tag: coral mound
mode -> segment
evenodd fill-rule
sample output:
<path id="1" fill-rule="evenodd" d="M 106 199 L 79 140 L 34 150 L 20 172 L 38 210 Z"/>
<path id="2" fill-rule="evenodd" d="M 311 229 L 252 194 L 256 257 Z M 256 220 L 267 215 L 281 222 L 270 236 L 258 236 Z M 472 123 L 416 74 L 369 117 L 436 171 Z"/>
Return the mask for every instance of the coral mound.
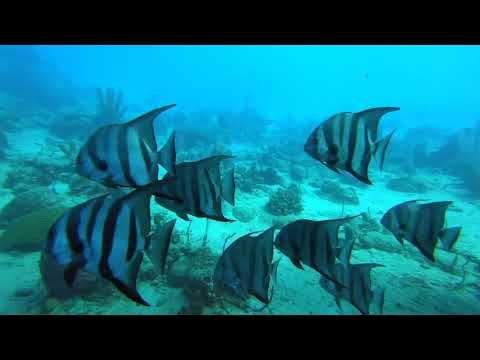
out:
<path id="1" fill-rule="evenodd" d="M 291 214 L 298 214 L 303 211 L 302 198 L 301 194 L 300 189 L 296 184 L 292 184 L 287 188 L 281 188 L 274 192 L 271 196 L 266 206 L 266 210 L 273 215 L 279 215 L 283 216 Z"/>

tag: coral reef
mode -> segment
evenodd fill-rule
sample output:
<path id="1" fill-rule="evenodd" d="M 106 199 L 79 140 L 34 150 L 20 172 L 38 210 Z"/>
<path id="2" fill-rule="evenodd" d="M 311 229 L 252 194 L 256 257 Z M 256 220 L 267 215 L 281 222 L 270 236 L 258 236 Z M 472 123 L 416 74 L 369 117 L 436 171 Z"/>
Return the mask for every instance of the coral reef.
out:
<path id="1" fill-rule="evenodd" d="M 300 187 L 293 183 L 287 188 L 280 188 L 271 195 L 269 200 L 265 208 L 270 214 L 283 216 L 291 214 L 300 214 L 303 210 L 301 191 Z"/>
<path id="2" fill-rule="evenodd" d="M 6 251 L 15 250 L 22 251 L 39 250 L 43 242 L 47 237 L 48 232 L 51 226 L 68 208 L 59 206 L 47 208 L 31 212 L 26 215 L 21 216 L 10 222 L 2 236 L 0 238 L 0 251 Z"/>
<path id="3" fill-rule="evenodd" d="M 316 191 L 315 194 L 322 198 L 326 198 L 331 201 L 336 203 L 357 205 L 359 204 L 359 200 L 354 188 L 349 187 L 347 188 L 342 187 L 337 181 L 325 180 L 319 185 L 319 190 Z"/>
<path id="4" fill-rule="evenodd" d="M 403 177 L 399 178 L 394 178 L 389 180 L 385 185 L 388 189 L 399 192 L 412 193 L 424 193 L 429 190 L 428 186 L 423 182 L 412 177 Z"/>
<path id="5" fill-rule="evenodd" d="M 166 279 L 169 286 L 182 289 L 187 300 L 186 303 L 178 314 L 202 314 L 205 307 L 213 307 L 217 301 L 216 297 L 211 288 L 210 283 L 210 278 L 216 264 L 217 258 L 208 247 L 203 246 L 196 250 L 191 250 L 191 248 L 186 246 L 178 246 L 173 248 L 170 255 L 170 259 L 167 263 Z"/>
<path id="6" fill-rule="evenodd" d="M 241 166 L 236 167 L 235 180 L 237 186 L 240 190 L 248 193 L 252 193 L 255 188 L 260 188 L 259 185 L 282 185 L 284 182 L 284 180 L 274 168 L 270 167 L 258 167 L 256 163 L 252 163 L 249 167 Z"/>

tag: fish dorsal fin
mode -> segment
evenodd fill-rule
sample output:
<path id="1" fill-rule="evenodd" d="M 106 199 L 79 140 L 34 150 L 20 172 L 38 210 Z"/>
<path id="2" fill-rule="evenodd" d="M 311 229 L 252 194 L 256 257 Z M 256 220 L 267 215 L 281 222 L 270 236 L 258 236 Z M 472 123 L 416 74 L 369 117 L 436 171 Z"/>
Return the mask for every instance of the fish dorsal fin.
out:
<path id="1" fill-rule="evenodd" d="M 373 108 L 369 109 L 356 113 L 356 114 L 361 120 L 365 122 L 365 124 L 368 129 L 371 141 L 376 141 L 378 137 L 378 126 L 379 122 L 383 116 L 387 113 L 400 110 L 400 108 L 396 107 L 381 107 L 377 108 Z"/>
<path id="2" fill-rule="evenodd" d="M 142 305 L 146 306 L 150 306 L 141 296 L 138 292 L 136 285 L 137 277 L 143 258 L 143 252 L 138 251 L 127 264 L 121 264 L 116 270 L 114 266 L 111 271 L 113 272 L 110 276 L 106 277 L 117 289 L 130 299 Z"/>
<path id="3" fill-rule="evenodd" d="M 172 233 L 177 219 L 174 219 L 162 226 L 158 233 L 153 236 L 151 241 L 150 246 L 146 253 L 154 266 L 157 273 L 163 275 L 165 270 L 166 259 L 171 241 Z"/>
<path id="4" fill-rule="evenodd" d="M 159 163 L 170 175 L 175 176 L 176 174 L 176 159 L 175 136 L 175 132 L 172 132 L 169 138 L 160 151 L 157 152 L 158 160 Z"/>
<path id="5" fill-rule="evenodd" d="M 233 166 L 231 170 L 226 172 L 222 178 L 221 191 L 223 199 L 229 203 L 233 206 L 235 206 L 235 191 L 236 187 L 235 182 L 234 169 Z"/>
<path id="6" fill-rule="evenodd" d="M 148 144 L 151 149 L 156 149 L 157 147 L 154 132 L 153 122 L 157 116 L 175 106 L 175 104 L 171 104 L 150 111 L 124 124 L 124 125 L 128 127 L 132 127 L 136 129 L 142 139 Z"/>

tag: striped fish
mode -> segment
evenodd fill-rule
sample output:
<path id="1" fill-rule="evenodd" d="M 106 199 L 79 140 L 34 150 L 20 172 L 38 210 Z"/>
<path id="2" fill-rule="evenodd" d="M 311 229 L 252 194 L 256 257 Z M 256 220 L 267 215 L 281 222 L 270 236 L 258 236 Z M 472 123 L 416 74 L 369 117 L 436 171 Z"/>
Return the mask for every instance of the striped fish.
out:
<path id="1" fill-rule="evenodd" d="M 391 232 L 402 245 L 404 239 L 412 243 L 425 257 L 434 262 L 434 252 L 439 238 L 443 245 L 446 250 L 450 250 L 458 239 L 461 231 L 461 227 L 457 227 L 445 228 L 446 210 L 452 201 L 435 202 L 423 204 L 417 203 L 421 200 L 412 200 L 396 205 L 386 212 L 380 221 L 385 228 Z"/>
<path id="2" fill-rule="evenodd" d="M 399 110 L 397 107 L 384 107 L 382 108 L 373 108 L 357 113 L 345 112 L 336 114 L 325 121 L 312 132 L 304 146 L 305 152 L 315 159 L 319 161 L 333 171 L 339 173 L 341 169 L 350 173 L 359 180 L 367 184 L 372 184 L 368 177 L 368 169 L 372 156 L 379 156 L 380 168 L 383 169 L 385 153 L 394 131 L 384 138 L 378 140 L 378 125 L 380 120 L 386 113 Z"/>
<path id="3" fill-rule="evenodd" d="M 264 304 L 268 304 L 272 301 L 274 287 L 276 282 L 276 274 L 279 261 L 272 262 L 273 258 L 273 240 L 275 228 L 271 227 L 257 236 L 253 236 L 254 232 L 250 233 L 239 238 L 232 243 L 223 253 L 218 261 L 214 271 L 213 279 L 214 289 L 218 293 L 239 298 L 245 302 L 251 294 Z M 273 283 L 271 288 L 270 284 L 271 279 Z"/>
<path id="4" fill-rule="evenodd" d="M 101 127 L 90 137 L 80 150 L 76 160 L 76 172 L 82 176 L 112 188 L 121 187 L 137 188 L 158 180 L 158 164 L 162 165 L 170 174 L 174 175 L 176 154 L 175 149 L 175 136 L 173 132 L 162 149 L 158 151 L 154 132 L 153 121 L 159 115 L 176 105 L 168 105 L 153 110 L 125 124 L 114 124 Z"/>
<path id="5" fill-rule="evenodd" d="M 175 180 L 169 179 L 155 182 L 145 187 L 137 189 L 125 195 L 113 194 L 106 194 L 87 201 L 74 207 L 61 216 L 50 228 L 47 239 L 42 250 L 52 257 L 56 263 L 64 268 L 64 278 L 67 284 L 71 287 L 80 268 L 90 273 L 97 274 L 111 282 L 116 288 L 133 301 L 143 305 L 149 305 L 139 294 L 136 287 L 137 276 L 145 251 L 158 271 L 162 274 L 175 220 L 171 221 L 162 228 L 152 241 L 150 231 L 150 199 L 152 195 L 171 197 L 164 192 L 165 185 Z"/>
<path id="6" fill-rule="evenodd" d="M 326 278 L 322 278 L 320 282 L 321 286 L 329 292 L 335 295 L 335 299 L 337 306 L 341 309 L 340 299 L 343 298 L 347 300 L 364 315 L 369 315 L 371 311 L 371 303 L 375 306 L 375 313 L 379 315 L 383 313 L 384 294 L 384 288 L 377 288 L 372 291 L 371 286 L 371 270 L 376 267 L 384 267 L 380 264 L 367 263 L 363 264 L 350 264 L 346 267 L 341 264 L 335 265 L 335 277 L 348 286 L 343 288 L 333 283 Z"/>
<path id="7" fill-rule="evenodd" d="M 341 286 L 345 286 L 335 278 L 335 265 L 339 262 L 345 265 L 348 265 L 353 243 L 340 247 L 338 236 L 339 227 L 360 215 L 337 219 L 321 221 L 307 220 L 298 220 L 288 224 L 281 229 L 275 240 L 275 247 L 289 258 L 293 265 L 303 270 L 302 263 L 312 268 L 325 277 Z"/>
<path id="8" fill-rule="evenodd" d="M 221 155 L 206 158 L 193 162 L 184 162 L 176 165 L 176 181 L 167 186 L 168 193 L 175 194 L 182 199 L 182 202 L 170 200 L 163 197 L 159 197 L 155 199 L 157 203 L 174 212 L 182 219 L 189 221 L 188 214 L 197 217 L 203 217 L 224 222 L 231 222 L 235 220 L 225 218 L 222 212 L 222 198 L 233 206 L 235 203 L 234 198 L 235 192 L 234 169 L 226 172 L 222 177 L 220 171 L 220 161 L 232 158 L 235 156 Z M 172 177 L 172 175 L 167 173 L 164 178 L 165 179 Z"/>

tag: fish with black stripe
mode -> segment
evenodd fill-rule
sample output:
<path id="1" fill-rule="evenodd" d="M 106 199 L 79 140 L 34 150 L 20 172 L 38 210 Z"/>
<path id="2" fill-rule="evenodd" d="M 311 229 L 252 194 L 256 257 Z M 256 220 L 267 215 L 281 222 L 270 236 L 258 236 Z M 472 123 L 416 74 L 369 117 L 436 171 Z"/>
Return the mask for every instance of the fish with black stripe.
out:
<path id="1" fill-rule="evenodd" d="M 182 199 L 182 202 L 174 201 L 163 197 L 159 197 L 155 199 L 157 203 L 174 212 L 182 219 L 189 221 L 188 214 L 197 217 L 203 217 L 224 222 L 230 222 L 235 221 L 224 217 L 222 210 L 222 199 L 235 206 L 235 192 L 234 167 L 224 172 L 223 177 L 220 171 L 220 165 L 221 161 L 233 158 L 235 156 L 223 155 L 218 155 L 191 162 L 184 162 L 176 165 L 176 181 L 167 185 L 168 193 L 173 194 Z M 174 175 L 167 173 L 163 179 L 168 179 Z"/>
<path id="2" fill-rule="evenodd" d="M 304 269 L 302 263 L 312 268 L 325 277 L 341 286 L 345 285 L 335 277 L 335 264 L 340 263 L 346 265 L 348 264 L 353 244 L 346 244 L 342 247 L 339 241 L 338 236 L 339 227 L 361 215 L 358 215 L 350 217 L 320 221 L 309 220 L 303 219 L 292 222 L 284 226 L 276 237 L 274 243 L 275 247 L 289 258 L 293 265 L 302 270 Z"/>
<path id="3" fill-rule="evenodd" d="M 372 184 L 368 176 L 368 169 L 373 156 L 377 156 L 382 170 L 383 168 L 385 153 L 394 131 L 382 139 L 378 139 L 378 126 L 382 116 L 387 113 L 399 110 L 399 107 L 384 107 L 369 109 L 358 113 L 346 112 L 339 113 L 331 117 L 318 126 L 311 134 L 304 145 L 305 152 L 315 159 L 319 161 L 333 171 L 339 173 L 341 169 L 350 173 L 356 178 L 362 182 L 368 184 Z"/>
<path id="4" fill-rule="evenodd" d="M 176 105 L 172 104 L 155 109 L 124 124 L 113 124 L 101 127 L 92 134 L 81 148 L 76 159 L 76 172 L 82 176 L 112 188 L 123 187 L 138 188 L 158 180 L 159 164 L 170 174 L 175 175 L 176 152 L 175 147 L 175 134 L 173 133 L 160 151 L 157 151 L 157 144 L 154 131 L 153 121 L 161 114 Z"/>
<path id="5" fill-rule="evenodd" d="M 271 227 L 257 236 L 252 236 L 257 232 L 252 232 L 237 239 L 225 250 L 218 261 L 214 271 L 213 280 L 214 289 L 219 294 L 234 297 L 246 301 L 250 296 L 254 296 L 258 300 L 267 305 L 271 302 L 276 284 L 276 275 L 278 266 L 280 259 L 273 261 L 273 240 L 275 227 Z"/>
<path id="6" fill-rule="evenodd" d="M 116 288 L 133 301 L 143 305 L 149 305 L 138 292 L 136 286 L 137 276 L 145 251 L 159 273 L 163 273 L 164 265 L 170 242 L 175 220 L 165 224 L 152 240 L 150 212 L 150 202 L 151 196 L 162 196 L 180 201 L 180 199 L 170 196 L 165 190 L 166 185 L 176 180 L 172 178 L 155 182 L 126 194 L 106 194 L 87 201 L 72 208 L 60 217 L 50 228 L 47 239 L 44 244 L 43 251 L 54 259 L 57 264 L 64 268 L 64 279 L 71 288 L 79 269 L 101 276 L 111 282 Z"/>
<path id="7" fill-rule="evenodd" d="M 381 224 L 394 235 L 397 240 L 403 245 L 404 239 L 416 246 L 424 256 L 434 263 L 434 253 L 438 240 L 440 240 L 445 250 L 451 250 L 458 239 L 462 228 L 458 226 L 445 229 L 447 208 L 454 202 L 450 201 L 441 201 L 422 204 L 418 203 L 421 200 L 411 200 L 397 205 L 388 210 L 381 219 Z"/>
<path id="8" fill-rule="evenodd" d="M 372 283 L 371 278 L 371 270 L 376 267 L 384 267 L 380 264 L 370 263 L 365 263 L 361 264 L 348 264 L 346 267 L 342 264 L 336 264 L 335 269 L 335 277 L 341 281 L 346 287 L 341 287 L 325 278 L 321 278 L 320 283 L 323 288 L 334 295 L 337 306 L 341 309 L 341 299 L 343 298 L 347 300 L 364 315 L 370 315 L 372 310 L 379 315 L 383 314 L 384 295 L 385 291 L 384 288 L 378 287 L 373 290 L 371 288 Z"/>

